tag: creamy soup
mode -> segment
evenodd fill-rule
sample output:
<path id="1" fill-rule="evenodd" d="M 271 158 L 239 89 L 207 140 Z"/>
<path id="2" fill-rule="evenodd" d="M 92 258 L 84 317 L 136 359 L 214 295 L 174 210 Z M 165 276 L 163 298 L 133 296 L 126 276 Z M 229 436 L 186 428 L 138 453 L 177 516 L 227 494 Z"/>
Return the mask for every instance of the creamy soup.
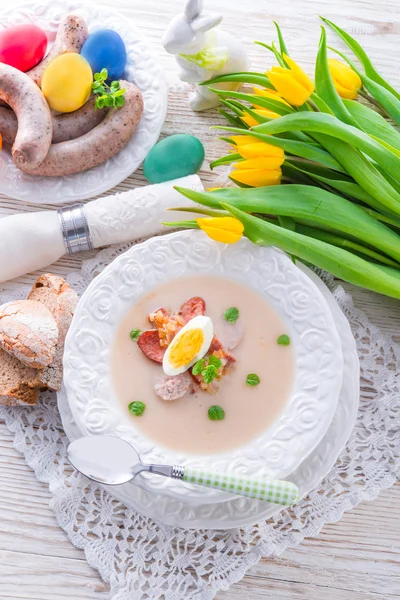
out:
<path id="1" fill-rule="evenodd" d="M 203 275 L 198 277 L 186 277 L 161 285 L 143 297 L 129 310 L 119 327 L 111 353 L 111 371 L 115 391 L 124 411 L 131 419 L 133 427 L 140 430 L 159 445 L 186 453 L 207 454 L 223 452 L 250 442 L 268 428 L 279 416 L 290 395 L 293 380 L 294 364 L 291 344 L 287 345 L 279 344 L 277 339 L 288 333 L 282 320 L 272 307 L 257 293 L 239 283 L 226 279 Z M 155 394 L 154 385 L 164 375 L 162 366 L 148 359 L 130 337 L 130 332 L 135 329 L 146 330 L 151 328 L 147 315 L 161 307 L 173 312 L 192 296 L 202 297 L 206 303 L 206 314 L 213 322 L 215 335 L 221 334 L 221 341 L 230 336 L 229 326 L 240 341 L 237 346 L 228 352 L 237 360 L 224 376 L 214 383 L 219 389 L 214 394 L 204 391 L 196 384 L 184 397 L 170 401 L 163 400 Z M 223 316 L 228 308 L 239 309 L 239 318 L 232 326 Z M 144 412 L 139 416 L 129 413 L 128 406 L 133 402 L 141 402 L 145 404 Z M 211 420 L 208 413 L 210 406 L 222 407 L 224 418 L 220 420 Z M 257 375 L 260 381 L 257 386 L 246 383 L 249 374 Z"/>

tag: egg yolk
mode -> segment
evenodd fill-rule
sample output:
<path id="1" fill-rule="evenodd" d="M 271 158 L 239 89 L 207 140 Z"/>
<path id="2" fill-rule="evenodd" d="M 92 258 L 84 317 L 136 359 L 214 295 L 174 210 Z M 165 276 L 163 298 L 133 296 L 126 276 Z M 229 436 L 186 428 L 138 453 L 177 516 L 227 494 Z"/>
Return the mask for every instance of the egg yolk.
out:
<path id="1" fill-rule="evenodd" d="M 203 332 L 199 329 L 192 329 L 187 331 L 177 338 L 175 344 L 173 341 L 170 352 L 169 359 L 170 364 L 175 368 L 178 368 L 184 366 L 193 360 L 200 351 L 204 340 Z"/>

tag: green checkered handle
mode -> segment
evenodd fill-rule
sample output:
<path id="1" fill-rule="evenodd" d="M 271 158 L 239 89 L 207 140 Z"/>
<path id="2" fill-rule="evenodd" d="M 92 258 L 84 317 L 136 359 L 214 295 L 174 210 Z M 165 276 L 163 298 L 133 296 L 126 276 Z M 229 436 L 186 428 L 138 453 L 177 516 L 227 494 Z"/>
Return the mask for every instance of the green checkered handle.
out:
<path id="1" fill-rule="evenodd" d="M 264 501 L 287 506 L 294 504 L 299 499 L 299 491 L 296 485 L 290 482 L 286 481 L 271 479 L 261 479 L 245 477 L 239 475 L 214 473 L 188 467 L 173 467 L 173 477 L 191 483 L 198 485 L 217 489 L 237 495 L 245 496 Z"/>

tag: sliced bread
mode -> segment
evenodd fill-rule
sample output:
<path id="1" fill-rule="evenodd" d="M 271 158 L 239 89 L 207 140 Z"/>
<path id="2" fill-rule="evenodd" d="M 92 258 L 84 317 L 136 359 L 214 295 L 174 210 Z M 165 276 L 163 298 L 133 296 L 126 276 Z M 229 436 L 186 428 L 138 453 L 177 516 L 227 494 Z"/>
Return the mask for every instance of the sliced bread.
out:
<path id="1" fill-rule="evenodd" d="M 0 306 L 0 347 L 29 367 L 40 369 L 49 365 L 54 361 L 55 350 L 59 335 L 56 321 L 49 309 L 43 304 L 36 301 L 16 300 Z"/>
<path id="2" fill-rule="evenodd" d="M 28 297 L 29 301 L 36 301 L 41 303 L 49 309 L 53 316 L 57 324 L 59 333 L 52 364 L 44 368 L 39 374 L 41 385 L 56 391 L 61 389 L 63 369 L 63 356 L 65 339 L 75 310 L 78 303 L 78 297 L 75 291 L 66 283 L 64 279 L 52 274 L 47 274 L 39 277 L 35 283 Z"/>
<path id="3" fill-rule="evenodd" d="M 11 406 L 24 406 L 36 404 L 39 392 L 38 388 L 41 384 L 38 378 L 38 371 L 23 364 L 15 357 L 0 349 L 0 404 Z"/>

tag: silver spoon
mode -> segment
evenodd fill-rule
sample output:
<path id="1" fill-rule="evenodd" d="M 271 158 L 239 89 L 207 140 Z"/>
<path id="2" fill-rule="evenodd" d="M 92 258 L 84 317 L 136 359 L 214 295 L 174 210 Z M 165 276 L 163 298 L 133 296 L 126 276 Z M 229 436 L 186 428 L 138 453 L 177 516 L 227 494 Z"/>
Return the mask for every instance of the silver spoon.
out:
<path id="1" fill-rule="evenodd" d="M 290 482 L 271 479 L 264 479 L 245 477 L 240 475 L 215 473 L 189 467 L 147 464 L 142 463 L 136 450 L 126 441 L 116 437 L 99 435 L 80 438 L 70 444 L 68 448 L 68 457 L 73 466 L 90 479 L 106 485 L 120 485 L 133 480 L 140 472 L 148 472 L 192 483 L 198 485 L 217 489 L 235 494 L 286 506 L 290 506 L 298 500 L 299 492 L 297 486 Z"/>

